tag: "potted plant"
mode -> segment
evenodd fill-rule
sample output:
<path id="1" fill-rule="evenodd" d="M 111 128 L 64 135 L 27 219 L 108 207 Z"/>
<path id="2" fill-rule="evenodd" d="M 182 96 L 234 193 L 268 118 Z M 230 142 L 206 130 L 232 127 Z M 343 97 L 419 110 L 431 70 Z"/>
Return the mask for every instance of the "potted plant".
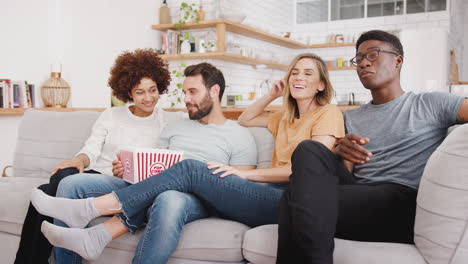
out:
<path id="1" fill-rule="evenodd" d="M 182 89 L 183 85 L 182 83 L 184 75 L 184 71 L 187 66 L 185 63 L 180 63 L 179 67 L 176 69 L 172 70 L 171 75 L 172 73 L 172 80 L 177 80 L 176 86 L 171 89 L 171 91 L 167 93 L 167 98 L 170 103 L 170 107 L 174 107 L 183 103 L 182 99 L 183 91 Z"/>
<path id="2" fill-rule="evenodd" d="M 182 2 L 179 9 L 180 11 L 180 17 L 177 23 L 175 23 L 175 26 L 177 30 L 181 30 L 182 27 L 185 23 L 190 22 L 199 22 L 198 15 L 198 11 L 196 8 L 194 3 L 190 4 L 186 3 L 187 2 Z"/>

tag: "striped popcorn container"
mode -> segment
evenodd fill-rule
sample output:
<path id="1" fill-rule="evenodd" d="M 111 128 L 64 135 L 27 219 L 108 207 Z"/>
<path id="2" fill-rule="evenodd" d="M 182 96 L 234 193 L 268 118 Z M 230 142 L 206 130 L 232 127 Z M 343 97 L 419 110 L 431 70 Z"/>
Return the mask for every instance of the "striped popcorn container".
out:
<path id="1" fill-rule="evenodd" d="M 136 183 L 146 179 L 167 169 L 183 159 L 183 151 L 178 151 L 163 149 L 140 148 L 128 147 L 120 149 L 120 156 L 122 164 L 124 168 L 123 179 L 130 183 Z"/>

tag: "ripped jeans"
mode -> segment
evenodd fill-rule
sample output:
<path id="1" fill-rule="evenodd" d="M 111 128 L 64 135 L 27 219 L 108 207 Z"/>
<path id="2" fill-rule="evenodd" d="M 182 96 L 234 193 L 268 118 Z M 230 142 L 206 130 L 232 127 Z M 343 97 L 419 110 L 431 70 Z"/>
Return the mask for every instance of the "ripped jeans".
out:
<path id="1" fill-rule="evenodd" d="M 180 234 L 185 224 L 208 216 L 201 202 L 194 195 L 175 191 L 168 191 L 163 193 L 154 199 L 152 204 L 140 215 L 141 221 L 146 220 L 147 224 L 137 246 L 132 263 L 166 263 L 177 246 Z M 80 199 L 92 197 L 97 197 L 129 186 L 130 184 L 117 177 L 104 175 L 77 174 L 63 180 L 60 184 L 57 193 L 57 197 L 64 197 L 74 199 Z M 71 251 L 61 248 L 56 247 L 55 250 L 56 263 L 82 263 L 81 257 L 77 254 Z M 132 232 L 138 230 L 131 225 L 126 224 L 127 228 Z M 62 222 L 55 219 L 54 224 L 62 226 L 67 226 Z"/>

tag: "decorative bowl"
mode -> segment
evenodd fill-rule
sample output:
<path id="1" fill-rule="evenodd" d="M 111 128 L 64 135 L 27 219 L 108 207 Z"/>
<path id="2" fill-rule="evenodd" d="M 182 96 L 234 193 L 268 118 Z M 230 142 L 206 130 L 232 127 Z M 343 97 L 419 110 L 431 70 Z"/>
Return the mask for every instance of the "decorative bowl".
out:
<path id="1" fill-rule="evenodd" d="M 246 16 L 245 14 L 241 13 L 233 13 L 229 12 L 231 13 L 225 13 L 221 14 L 221 18 L 224 19 L 238 23 L 242 23 L 245 20 Z"/>

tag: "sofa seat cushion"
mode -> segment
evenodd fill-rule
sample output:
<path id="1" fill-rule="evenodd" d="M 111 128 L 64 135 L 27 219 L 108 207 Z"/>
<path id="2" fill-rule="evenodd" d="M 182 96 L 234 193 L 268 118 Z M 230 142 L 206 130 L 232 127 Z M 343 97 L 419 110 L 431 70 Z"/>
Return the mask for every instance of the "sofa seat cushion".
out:
<path id="1" fill-rule="evenodd" d="M 11 234 L 20 235 L 22 227 L 30 201 L 30 194 L 31 190 L 44 183 L 48 183 L 49 179 L 40 178 L 18 177 L 1 177 L 0 182 L 0 231 L 9 233 Z"/>
<path id="2" fill-rule="evenodd" d="M 446 263 L 455 264 L 468 263 L 468 125 L 464 124 L 453 130 L 431 156 L 426 165 L 421 181 L 417 201 L 417 205 L 415 229 L 415 243 L 428 263 Z"/>
<path id="3" fill-rule="evenodd" d="M 401 264 L 426 264 L 423 258 L 414 245 L 391 243 L 362 242 L 339 239 L 335 239 L 334 264 L 360 264 L 364 263 Z M 278 236 L 277 225 L 266 225 L 248 230 L 244 236 L 243 253 L 246 259 L 253 264 L 272 264 L 276 263 L 277 245 Z"/>
<path id="4" fill-rule="evenodd" d="M 176 250 L 173 254 L 173 258 L 207 261 L 241 262 L 243 260 L 242 249 L 243 235 L 250 228 L 240 223 L 232 221 L 216 218 L 207 218 L 198 220 L 188 224 L 184 228 L 181 234 L 179 242 Z M 127 233 L 109 243 L 108 248 L 119 249 L 134 252 L 143 231 L 141 228 L 134 235 Z M 109 218 L 101 217 L 92 222 L 91 225 L 95 225 L 104 221 Z"/>

